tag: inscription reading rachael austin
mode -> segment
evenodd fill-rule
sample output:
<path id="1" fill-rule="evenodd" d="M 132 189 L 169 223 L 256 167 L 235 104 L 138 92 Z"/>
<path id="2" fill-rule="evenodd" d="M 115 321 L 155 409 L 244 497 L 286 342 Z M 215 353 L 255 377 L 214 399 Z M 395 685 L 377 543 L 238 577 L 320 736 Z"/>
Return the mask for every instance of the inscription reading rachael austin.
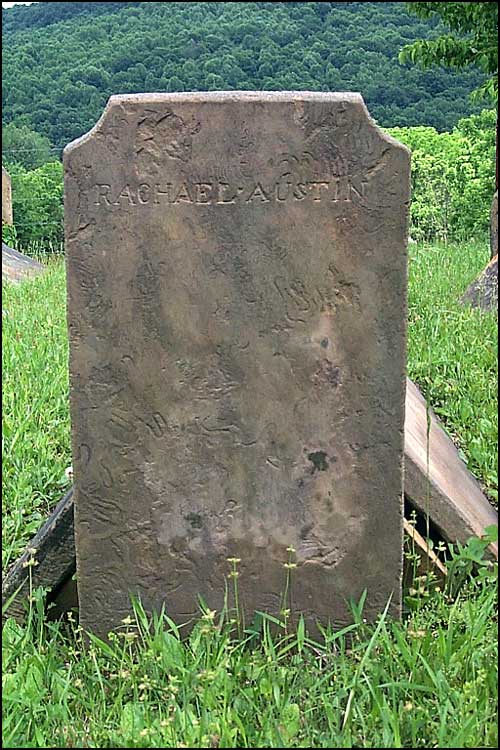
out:
<path id="1" fill-rule="evenodd" d="M 307 200 L 315 202 L 325 201 L 338 202 L 351 202 L 353 198 L 363 199 L 367 182 L 360 180 L 357 185 L 348 175 L 336 178 L 301 182 L 279 181 L 272 184 L 264 184 L 258 181 L 240 185 L 236 185 L 221 181 L 201 182 L 191 183 L 187 181 L 176 183 L 171 182 L 150 184 L 146 182 L 134 185 L 127 183 L 117 188 L 107 183 L 97 183 L 93 188 L 94 204 L 100 206 L 121 206 L 157 204 L 179 205 L 183 204 L 206 205 L 223 205 L 239 203 L 258 204 L 293 201 L 297 202 Z"/>

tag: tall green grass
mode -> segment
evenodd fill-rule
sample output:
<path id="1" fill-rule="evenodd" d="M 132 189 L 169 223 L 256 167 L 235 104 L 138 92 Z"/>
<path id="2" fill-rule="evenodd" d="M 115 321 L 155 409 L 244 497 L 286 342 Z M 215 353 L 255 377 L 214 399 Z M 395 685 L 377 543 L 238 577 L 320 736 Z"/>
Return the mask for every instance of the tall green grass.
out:
<path id="1" fill-rule="evenodd" d="M 65 280 L 64 265 L 59 258 L 50 263 L 46 272 L 32 280 L 17 284 L 2 282 L 2 325 L 3 331 L 2 364 L 3 381 L 2 396 L 3 416 L 2 449 L 3 466 L 2 477 L 2 559 L 4 568 L 16 557 L 54 506 L 63 491 L 65 481 L 65 469 L 71 464 L 70 451 L 70 430 L 68 406 L 68 353 L 65 311 Z"/>
<path id="2" fill-rule="evenodd" d="M 350 640 L 329 629 L 322 644 L 311 643 L 301 626 L 292 634 L 276 624 L 273 636 L 264 619 L 262 633 L 245 632 L 240 639 L 219 613 L 204 611 L 187 640 L 165 615 L 149 620 L 136 603 L 135 614 L 107 644 L 92 636 L 88 645 L 75 621 L 51 623 L 43 612 L 43 592 L 37 591 L 25 625 L 8 620 L 3 633 L 3 743 L 5 747 L 373 747 L 497 747 L 497 567 L 479 565 L 480 576 L 469 578 L 471 561 L 479 557 L 473 545 L 453 562 L 453 570 L 468 581 L 459 591 L 452 585 L 443 593 L 429 580 L 420 581 L 408 600 L 409 611 L 403 623 L 390 621 L 384 614 L 375 625 L 364 624 L 362 607 L 354 608 Z M 57 259 L 43 276 L 17 286 L 3 285 L 3 412 L 3 569 L 18 555 L 63 492 L 70 459 L 64 266 Z M 496 317 L 460 307 L 456 299 L 488 259 L 485 246 L 411 247 L 410 279 L 409 374 L 422 388 L 491 496 L 496 492 Z"/>
<path id="3" fill-rule="evenodd" d="M 456 748 L 497 747 L 497 648 L 495 570 L 484 568 L 485 574 L 469 584 L 454 601 L 436 590 L 402 623 L 388 620 L 385 612 L 373 626 L 364 623 L 361 609 L 355 611 L 348 642 L 342 633 L 328 629 L 321 645 L 310 641 L 300 624 L 295 633 L 272 633 L 266 620 L 259 636 L 248 631 L 242 638 L 234 638 L 234 629 L 217 614 L 205 609 L 191 634 L 182 640 L 180 630 L 163 614 L 148 619 L 137 602 L 134 613 L 106 643 L 91 635 L 88 644 L 76 623 L 47 622 L 39 595 L 24 627 L 8 621 L 3 634 L 3 747 L 98 747 L 102 748 L 169 747 L 217 747 Z"/>

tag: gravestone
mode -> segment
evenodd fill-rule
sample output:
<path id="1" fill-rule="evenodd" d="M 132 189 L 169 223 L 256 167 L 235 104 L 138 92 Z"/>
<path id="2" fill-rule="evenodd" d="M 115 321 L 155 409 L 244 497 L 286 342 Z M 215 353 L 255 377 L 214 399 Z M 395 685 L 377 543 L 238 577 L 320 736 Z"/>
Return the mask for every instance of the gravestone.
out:
<path id="1" fill-rule="evenodd" d="M 104 636 L 130 612 L 129 594 L 139 595 L 147 611 L 162 607 L 179 623 L 190 621 L 198 614 L 198 595 L 213 609 L 222 609 L 231 557 L 239 559 L 239 596 L 248 620 L 255 609 L 279 615 L 290 558 L 296 563 L 291 582 L 291 617 L 303 614 L 312 633 L 316 621 L 340 625 L 350 620 L 348 601 L 368 592 L 364 616 L 374 618 L 392 596 L 392 612 L 398 616 L 401 607 L 406 309 L 406 245 L 409 193 L 409 151 L 375 127 L 359 94 L 216 92 L 212 93 L 113 96 L 94 130 L 65 148 L 65 205 L 76 553 L 81 625 Z"/>
<path id="2" fill-rule="evenodd" d="M 13 225 L 12 199 L 11 180 L 10 175 L 2 165 L 2 223 L 9 225 Z"/>
<path id="3" fill-rule="evenodd" d="M 2 278 L 12 283 L 19 283 L 25 280 L 30 279 L 42 273 L 45 269 L 44 265 L 37 261 L 10 247 L 2 241 Z"/>
<path id="4" fill-rule="evenodd" d="M 498 255 L 498 190 L 496 190 L 492 200 L 490 215 L 490 258 L 492 259 Z"/>
<path id="5" fill-rule="evenodd" d="M 470 305 L 485 312 L 498 312 L 498 254 L 491 259 L 487 265 L 468 287 L 460 299 L 461 304 Z"/>

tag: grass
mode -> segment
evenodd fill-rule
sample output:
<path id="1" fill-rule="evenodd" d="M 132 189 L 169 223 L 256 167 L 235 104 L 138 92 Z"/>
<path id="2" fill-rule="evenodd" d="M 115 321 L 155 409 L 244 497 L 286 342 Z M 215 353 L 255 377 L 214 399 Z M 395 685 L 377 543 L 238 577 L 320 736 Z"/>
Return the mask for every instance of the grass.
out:
<path id="1" fill-rule="evenodd" d="M 364 624 L 360 606 L 353 611 L 354 624 L 348 640 L 340 633 L 326 632 L 324 645 L 310 643 L 301 627 L 289 635 L 276 624 L 272 636 L 264 619 L 264 633 L 235 637 L 234 628 L 217 614 L 204 612 L 189 639 L 181 640 L 178 629 L 164 616 L 149 622 L 137 603 L 134 618 L 107 644 L 93 638 L 87 645 L 76 622 L 50 622 L 43 613 L 42 592 L 36 592 L 26 625 L 8 621 L 3 630 L 3 742 L 6 747 L 497 747 L 497 617 L 496 568 L 480 564 L 480 576 L 469 577 L 470 556 L 480 559 L 471 545 L 452 564 L 466 585 L 441 592 L 428 580 L 408 599 L 409 613 L 401 624 L 384 616 L 374 625 Z M 16 558 L 66 488 L 65 468 L 71 463 L 67 401 L 67 356 L 64 266 L 56 260 L 46 274 L 22 285 L 4 287 L 3 406 L 3 567 Z M 497 496 L 496 317 L 461 307 L 456 299 L 487 261 L 487 246 L 472 244 L 457 246 L 411 246 L 409 309 L 409 375 L 419 384 L 491 497 Z"/>
<path id="2" fill-rule="evenodd" d="M 48 623 L 35 607 L 27 627 L 20 627 L 11 620 L 4 629 L 3 699 L 4 707 L 4 747 L 334 747 L 338 748 L 496 747 L 496 595 L 493 583 L 481 578 L 452 603 L 437 594 L 402 625 L 382 617 L 376 627 L 364 625 L 360 618 L 353 627 L 351 643 L 330 632 L 322 649 L 308 643 L 300 631 L 290 637 L 271 637 L 267 631 L 256 644 L 235 638 L 207 611 L 189 638 L 181 641 L 178 629 L 160 617 L 150 623 L 137 605 L 136 615 L 108 645 L 94 638 L 86 645 L 77 626 Z"/>
<path id="3" fill-rule="evenodd" d="M 485 266 L 489 259 L 489 248 L 483 243 L 456 245 L 413 246 L 409 268 L 408 374 L 419 386 L 454 441 L 473 474 L 479 479 L 486 493 L 496 502 L 498 498 L 498 422 L 497 399 L 498 377 L 498 316 L 492 313 L 485 314 L 468 306 L 461 306 L 458 301 L 469 284 Z"/>
<path id="4" fill-rule="evenodd" d="M 3 385 L 2 394 L 3 416 L 2 450 L 3 458 L 2 487 L 2 564 L 4 568 L 15 559 L 56 503 L 63 490 L 65 469 L 71 464 L 69 435 L 67 339 L 65 313 L 65 281 L 64 266 L 59 259 L 50 263 L 48 271 L 35 279 L 16 285 L 2 282 L 2 318 L 3 336 L 2 359 Z"/>

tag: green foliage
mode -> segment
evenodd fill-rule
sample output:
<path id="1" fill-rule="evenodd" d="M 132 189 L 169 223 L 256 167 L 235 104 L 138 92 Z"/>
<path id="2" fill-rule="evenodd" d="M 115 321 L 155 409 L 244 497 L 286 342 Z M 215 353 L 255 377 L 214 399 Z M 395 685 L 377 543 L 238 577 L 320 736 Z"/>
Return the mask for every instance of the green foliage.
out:
<path id="1" fill-rule="evenodd" d="M 434 20 L 421 20 L 407 12 L 404 3 L 338 2 L 281 3 L 229 2 L 67 3 L 46 2 L 3 11 L 3 123 L 24 121 L 59 148 L 89 130 L 99 118 L 110 95 L 127 92 L 224 89 L 265 90 L 361 91 L 372 115 L 386 127 L 426 125 L 449 131 L 460 118 L 480 110 L 469 101 L 469 93 L 483 82 L 485 76 L 476 66 L 461 72 L 439 69 L 431 72 L 397 64 L 398 50 L 419 38 L 431 39 L 439 30 Z M 4 151 L 7 162 L 14 159 Z"/>
<path id="2" fill-rule="evenodd" d="M 409 9 L 425 20 L 437 15 L 453 33 L 446 33 L 433 40 L 419 40 L 410 45 L 406 45 L 400 53 L 399 60 L 405 62 L 418 63 L 424 68 L 436 65 L 442 65 L 460 68 L 470 65 L 475 65 L 482 69 L 489 76 L 477 92 L 487 96 L 495 101 L 498 97 L 498 2 L 408 2 Z"/>
<path id="3" fill-rule="evenodd" d="M 62 492 L 65 469 L 71 464 L 70 451 L 68 399 L 68 366 L 67 329 L 65 315 L 65 286 L 64 265 L 59 258 L 47 271 L 34 279 L 18 285 L 2 281 L 2 372 L 3 376 L 2 407 L 3 469 L 2 473 L 3 549 L 3 563 L 4 567 L 20 551 L 19 542 L 23 545 L 34 535 Z"/>
<path id="4" fill-rule="evenodd" d="M 29 171 L 42 165 L 51 160 L 53 150 L 48 138 L 38 133 L 31 129 L 25 124 L 13 122 L 9 122 L 6 126 L 2 128 L 2 153 L 7 156 L 7 161 L 19 164 Z"/>
<path id="5" fill-rule="evenodd" d="M 449 547 L 449 557 L 446 561 L 446 566 L 448 573 L 446 583 L 446 591 L 452 598 L 456 597 L 470 576 L 474 575 L 496 585 L 498 578 L 498 566 L 491 566 L 491 561 L 484 556 L 488 547 L 498 543 L 498 526 L 494 525 L 486 528 L 482 538 L 473 537 L 465 544 L 458 543 Z"/>
<path id="6" fill-rule="evenodd" d="M 16 229 L 14 225 L 10 225 L 2 222 L 2 241 L 10 247 L 15 247 L 17 243 L 17 233 Z"/>
<path id="7" fill-rule="evenodd" d="M 38 242 L 51 243 L 57 245 L 63 243 L 63 171 L 62 164 L 57 161 L 51 161 L 36 169 L 28 171 L 18 164 L 9 165 L 8 169 L 12 182 L 12 200 L 16 244 L 22 247 Z"/>
<path id="8" fill-rule="evenodd" d="M 416 240 L 427 240 L 440 239 L 446 241 L 451 238 L 463 240 L 485 235 L 488 230 L 491 201 L 495 188 L 495 137 L 496 113 L 492 110 L 485 110 L 479 115 L 475 115 L 460 121 L 452 133 L 438 133 L 433 127 L 392 128 L 388 132 L 412 150 L 412 175 L 411 236 Z"/>
<path id="9" fill-rule="evenodd" d="M 31 9 L 18 5 L 7 12 L 2 8 L 3 31 L 6 35 L 15 31 L 27 29 L 38 29 L 81 15 L 94 16 L 115 11 L 125 6 L 140 5 L 137 2 L 36 2 Z"/>

